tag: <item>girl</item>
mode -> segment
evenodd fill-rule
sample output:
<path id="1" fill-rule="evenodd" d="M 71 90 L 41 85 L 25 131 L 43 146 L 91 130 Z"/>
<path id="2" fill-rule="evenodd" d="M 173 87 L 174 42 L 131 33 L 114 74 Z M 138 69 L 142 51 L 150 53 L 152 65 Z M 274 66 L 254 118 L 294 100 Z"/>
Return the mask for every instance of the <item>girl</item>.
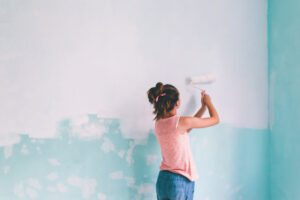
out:
<path id="1" fill-rule="evenodd" d="M 168 84 L 164 85 L 160 81 L 153 87 L 147 91 L 149 102 L 153 104 L 155 117 L 155 134 L 161 148 L 162 160 L 156 184 L 157 200 L 193 200 L 195 180 L 199 177 L 196 168 L 190 147 L 188 132 L 190 132 L 192 128 L 202 128 L 212 126 L 219 123 L 219 117 L 211 101 L 210 96 L 202 92 L 202 96 L 201 100 L 202 106 L 193 117 L 183 116 L 177 116 L 177 110 L 180 105 L 179 91 L 172 85 Z M 201 118 L 205 111 L 207 106 L 210 116 L 209 118 Z"/>

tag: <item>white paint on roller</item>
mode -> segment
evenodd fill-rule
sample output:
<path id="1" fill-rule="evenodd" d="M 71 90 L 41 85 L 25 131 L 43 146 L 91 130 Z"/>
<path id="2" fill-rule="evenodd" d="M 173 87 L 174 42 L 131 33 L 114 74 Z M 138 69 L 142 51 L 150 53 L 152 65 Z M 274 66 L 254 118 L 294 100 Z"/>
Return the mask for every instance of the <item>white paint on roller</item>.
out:
<path id="1" fill-rule="evenodd" d="M 198 76 L 194 76 L 189 78 L 189 83 L 192 84 L 207 84 L 212 83 L 216 81 L 216 75 L 214 74 L 205 74 L 207 75 Z"/>

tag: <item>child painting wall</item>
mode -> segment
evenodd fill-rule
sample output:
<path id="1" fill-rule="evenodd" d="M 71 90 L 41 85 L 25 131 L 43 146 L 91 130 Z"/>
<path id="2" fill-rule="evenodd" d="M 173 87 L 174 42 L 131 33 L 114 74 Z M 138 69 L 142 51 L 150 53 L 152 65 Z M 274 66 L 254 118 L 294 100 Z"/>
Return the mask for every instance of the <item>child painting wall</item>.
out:
<path id="1" fill-rule="evenodd" d="M 199 175 L 195 185 L 195 199 L 203 200 L 268 199 L 268 133 L 268 84 L 267 1 L 248 0 L 218 1 L 139 1 L 135 0 L 121 1 L 36 1 L 0 0 L 0 84 L 1 88 L 0 113 L 0 199 L 97 199 L 101 200 L 134 199 L 156 199 L 155 183 L 161 161 L 159 145 L 155 137 L 152 108 L 147 99 L 147 90 L 159 81 L 172 84 L 179 89 L 182 102 L 178 112 L 183 115 L 193 115 L 201 105 L 200 91 L 187 85 L 186 77 L 211 73 L 216 75 L 216 83 L 201 86 L 209 93 L 220 115 L 220 124 L 215 127 L 193 130 L 189 133 L 192 150 Z"/>

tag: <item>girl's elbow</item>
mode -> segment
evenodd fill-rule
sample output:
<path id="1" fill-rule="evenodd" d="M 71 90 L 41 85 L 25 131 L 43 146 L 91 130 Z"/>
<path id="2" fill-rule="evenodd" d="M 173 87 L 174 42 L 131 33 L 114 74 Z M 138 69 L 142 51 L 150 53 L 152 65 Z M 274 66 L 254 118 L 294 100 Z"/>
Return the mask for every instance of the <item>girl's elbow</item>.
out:
<path id="1" fill-rule="evenodd" d="M 216 125 L 220 123 L 220 120 L 218 116 L 215 121 L 215 125 Z"/>

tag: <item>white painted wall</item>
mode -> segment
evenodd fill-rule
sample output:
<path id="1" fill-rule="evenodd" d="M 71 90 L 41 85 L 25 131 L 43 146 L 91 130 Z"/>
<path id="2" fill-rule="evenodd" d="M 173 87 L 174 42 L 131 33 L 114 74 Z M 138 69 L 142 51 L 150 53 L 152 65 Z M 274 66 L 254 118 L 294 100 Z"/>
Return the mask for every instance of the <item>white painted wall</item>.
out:
<path id="1" fill-rule="evenodd" d="M 56 123 L 62 119 L 70 117 L 80 122 L 81 116 L 90 113 L 98 113 L 100 117 L 117 117 L 121 119 L 121 128 L 125 137 L 143 139 L 147 136 L 149 129 L 153 128 L 152 109 L 147 100 L 146 91 L 158 81 L 172 84 L 180 90 L 182 101 L 181 114 L 194 114 L 200 102 L 198 90 L 189 90 L 185 84 L 185 77 L 215 72 L 218 81 L 206 88 L 220 114 L 221 122 L 237 127 L 266 129 L 267 123 L 267 0 L 230 0 L 146 1 L 131 0 L 125 1 L 116 0 L 86 1 L 77 0 L 27 1 L 10 0 L 1 2 L 0 41 L 0 135 L 8 141 L 2 145 L 19 141 L 12 133 L 24 133 L 34 137 L 54 137 L 56 128 Z M 195 104 L 191 98 L 198 91 Z"/>

